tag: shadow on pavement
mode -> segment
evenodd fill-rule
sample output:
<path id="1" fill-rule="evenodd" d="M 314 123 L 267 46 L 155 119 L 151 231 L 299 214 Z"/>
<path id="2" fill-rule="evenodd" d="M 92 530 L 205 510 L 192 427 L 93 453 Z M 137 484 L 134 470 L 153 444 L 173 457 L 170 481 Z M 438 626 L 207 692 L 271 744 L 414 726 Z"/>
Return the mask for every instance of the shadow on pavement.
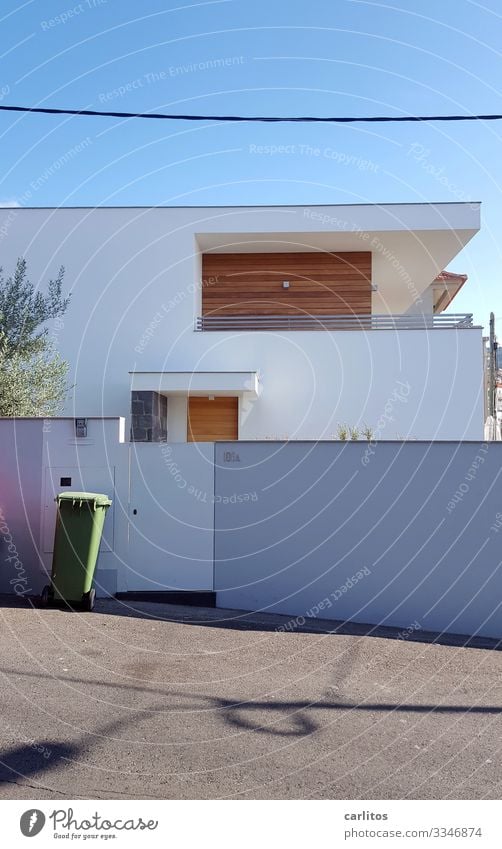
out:
<path id="1" fill-rule="evenodd" d="M 50 740 L 48 741 L 38 741 L 32 744 L 27 743 L 3 750 L 0 754 L 0 783 L 15 782 L 48 772 L 59 767 L 61 758 L 75 758 L 79 752 L 79 746 Z"/>
<path id="2" fill-rule="evenodd" d="M 122 728 L 133 725 L 136 720 L 156 714 L 162 714 L 168 719 L 170 714 L 217 712 L 225 722 L 242 730 L 253 731 L 280 736 L 307 736 L 320 728 L 320 724 L 314 719 L 313 714 L 318 711 L 324 712 L 351 711 L 361 712 L 464 715 L 502 715 L 502 705 L 489 704 L 485 705 L 382 702 L 355 702 L 349 699 L 334 699 L 325 696 L 318 700 L 283 700 L 236 700 L 206 695 L 190 694 L 162 689 L 149 683 L 145 686 L 101 680 L 80 679 L 66 674 L 62 682 L 82 685 L 88 693 L 92 687 L 124 691 L 135 691 L 143 694 L 162 695 L 166 700 L 173 699 L 172 707 L 169 702 L 145 707 L 122 719 L 112 721 L 105 728 L 83 734 L 81 745 L 76 743 L 66 747 L 70 753 L 58 752 L 58 746 L 64 748 L 64 744 L 44 744 L 59 757 L 70 758 L 79 753 L 84 742 L 95 736 L 109 735 Z M 38 764 L 31 770 L 48 769 L 53 765 L 52 758 L 34 757 L 34 746 L 24 746 L 14 751 L 9 762 L 2 755 L 2 762 L 21 767 L 26 757 L 28 765 Z M 0 672 L 7 677 L 12 674 L 35 678 L 47 677 L 38 673 L 3 668 Z M 275 726 L 287 719 L 291 724 L 289 728 Z M 52 681 L 58 683 L 59 679 L 53 676 Z"/>
<path id="3" fill-rule="evenodd" d="M 356 636 L 361 637 L 366 636 L 412 643 L 423 643 L 477 649 L 502 651 L 502 639 L 440 632 L 408 630 L 402 628 L 337 620 L 328 620 L 289 616 L 274 613 L 252 612 L 220 608 L 207 608 L 141 601 L 127 601 L 122 598 L 97 599 L 94 611 L 90 614 L 63 604 L 49 608 L 67 615 L 108 615 L 168 622 L 203 627 L 249 631 L 275 632 L 282 633 L 286 639 L 290 634 L 306 634 Z M 0 594 L 0 608 L 32 608 L 38 610 L 38 598 L 24 598 Z"/>

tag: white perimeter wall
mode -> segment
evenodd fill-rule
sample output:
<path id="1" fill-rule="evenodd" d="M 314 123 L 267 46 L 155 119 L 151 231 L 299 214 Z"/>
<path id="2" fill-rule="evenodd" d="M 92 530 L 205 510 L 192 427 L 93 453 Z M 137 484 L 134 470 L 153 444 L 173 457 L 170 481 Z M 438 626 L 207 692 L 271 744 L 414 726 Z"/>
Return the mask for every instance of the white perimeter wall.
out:
<path id="1" fill-rule="evenodd" d="M 214 444 L 180 444 L 174 445 L 125 443 L 120 440 L 124 424 L 117 419 L 92 419 L 88 420 L 87 439 L 75 438 L 73 419 L 50 419 L 0 420 L 0 592 L 36 595 L 47 582 L 51 570 L 56 512 L 55 495 L 67 491 L 87 491 L 107 494 L 114 502 L 107 512 L 95 581 L 97 594 L 101 596 L 127 590 L 213 589 L 214 466 Z"/>
<path id="2" fill-rule="evenodd" d="M 0 592 L 39 593 L 51 565 L 56 492 L 75 488 L 108 493 L 114 502 L 107 514 L 96 580 L 99 596 L 119 590 L 216 589 L 218 606 L 285 613 L 293 618 L 310 616 L 408 628 L 502 637 L 502 443 L 301 443 L 248 443 L 133 445 L 120 442 L 120 421 L 90 419 L 87 440 L 75 440 L 72 420 L 0 420 Z M 61 486 L 61 477 L 71 477 L 71 487 Z M 21 576 L 21 586 L 10 583 Z"/>
<path id="3" fill-rule="evenodd" d="M 241 411 L 241 438 L 332 438 L 338 422 L 366 423 L 384 438 L 483 438 L 481 330 L 322 333 L 318 332 L 262 333 L 195 333 L 193 327 L 199 310 L 200 248 L 201 233 L 212 245 L 223 233 L 283 232 L 292 249 L 303 235 L 323 231 L 323 236 L 346 225 L 334 222 L 334 208 L 294 209 L 115 209 L 9 210 L 2 232 L 2 264 L 6 272 L 12 270 L 18 256 L 26 256 L 33 282 L 44 285 L 62 263 L 66 268 L 65 287 L 72 289 L 72 301 L 64 319 L 55 323 L 51 333 L 58 349 L 71 365 L 70 383 L 75 384 L 65 412 L 72 416 L 126 416 L 126 439 L 129 433 L 130 371 L 195 370 L 258 370 L 263 378 L 261 399 Z M 377 207 L 342 207 L 347 226 L 379 232 L 382 246 L 402 228 L 403 248 L 398 260 L 431 280 L 434 273 L 418 236 L 410 247 L 406 221 L 411 229 L 438 228 L 435 258 L 440 263 L 442 250 L 459 251 L 451 228 L 474 227 L 465 204 L 447 204 L 448 220 L 427 205 L 393 205 L 388 213 Z M 402 381 L 410 386 L 406 403 L 393 404 L 392 418 L 378 428 L 390 400 Z M 374 256 L 375 279 L 386 281 L 397 270 L 379 251 Z M 184 439 L 184 416 L 180 407 L 171 419 L 173 440 Z M 409 299 L 410 294 L 398 276 L 393 290 Z M 358 234 L 341 232 L 336 239 L 355 239 Z M 340 249 L 364 246 L 340 242 Z M 391 301 L 377 309 L 394 311 Z M 420 248 L 418 258 L 409 259 Z"/>
<path id="4" fill-rule="evenodd" d="M 0 528 L 0 592 L 14 592 L 29 596 L 40 592 L 51 569 L 56 511 L 55 494 L 66 491 L 86 491 L 107 493 L 114 501 L 107 513 L 96 578 L 96 585 L 99 596 L 117 591 L 117 577 L 121 575 L 128 556 L 129 466 L 128 445 L 120 441 L 122 425 L 118 419 L 89 419 L 87 439 L 75 439 L 74 420 L 62 419 L 0 419 L 0 506 L 5 522 Z M 12 585 L 14 563 L 8 560 L 8 541 L 5 535 L 7 526 L 19 560 L 18 571 L 25 576 L 24 587 Z M 61 485 L 61 478 L 70 478 L 70 485 Z"/>
<path id="5" fill-rule="evenodd" d="M 40 576 L 42 565 L 40 557 L 40 507 L 42 487 L 42 462 L 43 438 L 41 422 L 36 420 L 24 421 L 22 427 L 17 426 L 14 420 L 0 420 L 0 593 L 34 594 L 40 590 Z"/>
<path id="6" fill-rule="evenodd" d="M 373 447 L 358 443 L 318 444 L 220 444 L 216 446 L 215 579 L 218 606 L 251 610 L 274 611 L 294 617 L 318 617 L 416 629 L 502 637 L 502 445 L 495 443 L 381 443 Z"/>

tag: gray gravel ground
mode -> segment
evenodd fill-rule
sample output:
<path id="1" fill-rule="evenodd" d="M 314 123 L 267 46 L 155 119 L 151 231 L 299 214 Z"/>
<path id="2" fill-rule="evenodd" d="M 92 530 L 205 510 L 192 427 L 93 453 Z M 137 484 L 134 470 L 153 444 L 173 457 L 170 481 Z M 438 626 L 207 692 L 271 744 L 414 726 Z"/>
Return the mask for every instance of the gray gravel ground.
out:
<path id="1" fill-rule="evenodd" d="M 277 631 L 285 617 L 243 615 L 236 612 L 134 602 L 134 610 L 122 601 L 99 601 L 95 613 L 77 613 L 59 609 L 41 610 L 4 603 L 0 606 L 1 734 L 0 798 L 199 798 L 335 798 L 392 799 L 415 798 L 501 798 L 502 654 L 487 640 L 470 646 L 437 644 L 423 635 L 420 640 L 400 639 L 389 629 L 368 637 L 363 626 L 325 633 L 334 623 L 309 623 L 302 632 Z"/>

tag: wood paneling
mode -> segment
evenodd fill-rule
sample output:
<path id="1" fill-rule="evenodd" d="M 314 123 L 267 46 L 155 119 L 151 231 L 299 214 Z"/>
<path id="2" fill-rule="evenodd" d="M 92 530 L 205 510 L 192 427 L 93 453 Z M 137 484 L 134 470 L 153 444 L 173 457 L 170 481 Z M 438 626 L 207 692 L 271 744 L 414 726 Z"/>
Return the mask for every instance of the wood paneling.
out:
<path id="1" fill-rule="evenodd" d="M 187 442 L 201 442 L 223 440 L 238 440 L 238 397 L 214 397 L 213 401 L 207 397 L 189 396 L 188 404 Z"/>
<path id="2" fill-rule="evenodd" d="M 202 315 L 338 315 L 371 313 L 371 252 L 349 252 L 337 254 L 322 252 L 296 253 L 249 253 L 235 254 L 209 253 L 202 256 Z M 285 279 L 291 283 L 289 289 L 284 289 L 281 284 Z"/>

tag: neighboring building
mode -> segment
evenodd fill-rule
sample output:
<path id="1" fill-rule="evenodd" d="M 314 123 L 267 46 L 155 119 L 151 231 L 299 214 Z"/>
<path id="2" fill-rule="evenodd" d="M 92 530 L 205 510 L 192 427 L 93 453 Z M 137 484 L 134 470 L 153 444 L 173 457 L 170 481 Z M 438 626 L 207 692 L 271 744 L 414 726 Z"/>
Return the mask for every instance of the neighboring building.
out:
<path id="1" fill-rule="evenodd" d="M 432 285 L 433 303 L 433 310 L 435 314 L 441 313 L 449 307 L 454 298 L 468 279 L 467 274 L 458 274 L 446 271 L 442 271 L 436 278 Z"/>
<path id="2" fill-rule="evenodd" d="M 335 438 L 339 423 L 370 428 L 379 439 L 482 439 L 484 419 L 482 329 L 473 325 L 472 316 L 443 313 L 467 278 L 442 271 L 479 230 L 479 205 L 470 203 L 319 206 L 10 209 L 2 245 L 2 267 L 9 273 L 19 255 L 27 258 L 31 280 L 42 285 L 63 263 L 72 299 L 63 323 L 57 321 L 52 332 L 59 351 L 71 364 L 73 391 L 65 412 L 73 417 L 127 416 L 127 431 L 135 441 L 192 441 L 278 439 L 322 440 Z"/>

